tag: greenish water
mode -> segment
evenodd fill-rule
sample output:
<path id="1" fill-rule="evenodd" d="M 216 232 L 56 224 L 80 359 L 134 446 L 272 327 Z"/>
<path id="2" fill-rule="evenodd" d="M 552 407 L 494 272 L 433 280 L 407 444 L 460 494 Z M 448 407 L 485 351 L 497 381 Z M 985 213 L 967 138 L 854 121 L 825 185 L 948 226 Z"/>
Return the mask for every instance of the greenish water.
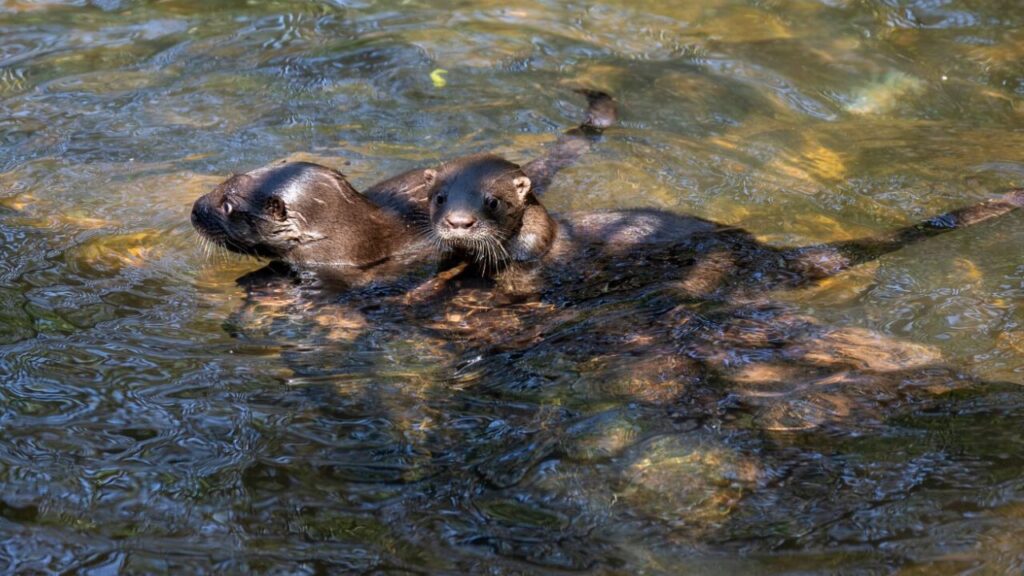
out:
<path id="1" fill-rule="evenodd" d="M 1024 562 L 1024 217 L 1018 214 L 916 245 L 812 288 L 764 295 L 763 303 L 677 303 L 667 287 L 631 287 L 568 313 L 546 305 L 493 309 L 466 296 L 428 320 L 391 308 L 353 308 L 297 289 L 249 296 L 234 281 L 260 263 L 204 253 L 188 223 L 191 202 L 227 175 L 290 156 L 342 168 L 359 188 L 408 168 L 487 149 L 526 161 L 579 119 L 578 84 L 607 89 L 621 101 L 623 122 L 592 153 L 560 175 L 543 200 L 554 211 L 651 206 L 743 226 L 768 243 L 799 245 L 881 232 L 1024 184 L 1024 7 L 1011 0 L 606 2 L 182 2 L 0 0 L 0 572 L 537 573 L 1022 573 Z M 494 326 L 490 342 L 470 335 L 474 325 Z M 441 88 L 429 76 L 438 67 L 449 71 Z"/>

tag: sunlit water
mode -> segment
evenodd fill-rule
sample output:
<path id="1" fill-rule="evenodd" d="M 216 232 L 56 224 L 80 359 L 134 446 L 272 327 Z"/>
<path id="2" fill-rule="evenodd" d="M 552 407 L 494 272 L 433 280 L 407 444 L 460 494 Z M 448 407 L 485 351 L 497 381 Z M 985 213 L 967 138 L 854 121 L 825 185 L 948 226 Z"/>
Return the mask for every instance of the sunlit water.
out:
<path id="1" fill-rule="evenodd" d="M 191 202 L 225 176 L 289 156 L 340 167 L 360 188 L 405 169 L 487 149 L 526 161 L 579 119 L 578 84 L 609 90 L 621 101 L 623 121 L 588 157 L 560 175 L 543 200 L 554 211 L 650 205 L 742 226 L 766 242 L 793 245 L 844 239 L 889 229 L 1024 184 L 1024 11 L 1016 1 L 810 1 L 604 2 L 244 2 L 0 1 L 0 571 L 515 573 L 562 570 L 622 573 L 1022 573 L 1024 562 L 1024 219 L 1018 214 L 916 245 L 812 288 L 767 294 L 743 305 L 677 299 L 671 286 L 620 286 L 582 305 L 489 306 L 486 294 L 465 294 L 439 312 L 402 308 L 392 293 L 371 294 L 390 303 L 379 308 L 291 287 L 249 295 L 234 280 L 261 264 L 204 252 L 187 222 Z M 429 75 L 447 69 L 443 87 Z"/>

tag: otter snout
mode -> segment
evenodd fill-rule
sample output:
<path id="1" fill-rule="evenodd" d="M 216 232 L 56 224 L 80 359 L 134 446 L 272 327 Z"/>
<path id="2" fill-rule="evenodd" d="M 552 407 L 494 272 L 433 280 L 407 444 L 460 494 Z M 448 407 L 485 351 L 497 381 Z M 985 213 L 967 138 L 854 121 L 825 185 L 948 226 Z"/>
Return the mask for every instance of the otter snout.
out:
<path id="1" fill-rule="evenodd" d="M 208 194 L 199 198 L 194 202 L 191 213 L 191 223 L 196 229 L 202 232 L 209 229 L 211 224 L 213 207 Z"/>
<path id="2" fill-rule="evenodd" d="M 467 212 L 457 212 L 455 213 L 450 213 L 445 217 L 444 221 L 447 226 L 454 230 L 468 230 L 474 227 L 478 220 L 474 214 Z"/>

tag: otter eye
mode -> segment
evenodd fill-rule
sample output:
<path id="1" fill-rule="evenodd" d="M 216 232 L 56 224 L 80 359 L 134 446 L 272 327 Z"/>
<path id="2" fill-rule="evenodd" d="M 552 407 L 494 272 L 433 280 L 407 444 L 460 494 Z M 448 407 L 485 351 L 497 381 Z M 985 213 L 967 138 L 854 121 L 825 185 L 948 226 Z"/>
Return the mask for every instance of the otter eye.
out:
<path id="1" fill-rule="evenodd" d="M 438 195 L 435 199 L 437 205 L 439 206 L 444 204 L 446 200 L 445 196 L 443 195 Z"/>
<path id="2" fill-rule="evenodd" d="M 487 205 L 490 210 L 495 210 L 499 207 L 500 203 L 499 199 L 494 197 L 490 197 L 487 201 Z"/>

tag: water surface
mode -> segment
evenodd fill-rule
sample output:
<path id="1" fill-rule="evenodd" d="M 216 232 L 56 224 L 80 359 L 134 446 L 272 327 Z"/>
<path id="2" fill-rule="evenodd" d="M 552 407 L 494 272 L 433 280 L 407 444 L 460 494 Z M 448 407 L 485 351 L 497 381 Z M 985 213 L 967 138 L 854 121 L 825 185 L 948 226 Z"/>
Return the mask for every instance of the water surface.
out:
<path id="1" fill-rule="evenodd" d="M 671 285 L 618 285 L 601 297 L 570 309 L 547 303 L 494 308 L 483 294 L 468 294 L 432 313 L 359 305 L 291 288 L 248 295 L 234 280 L 261 263 L 205 253 L 187 222 L 192 200 L 225 177 L 284 157 L 311 159 L 345 171 L 359 188 L 406 169 L 489 149 L 526 162 L 580 117 L 572 86 L 592 85 L 617 95 L 624 120 L 591 154 L 560 175 L 543 200 L 554 211 L 651 206 L 745 227 L 767 243 L 799 245 L 878 233 L 1024 184 L 1024 9 L 1011 0 L 692 2 L 419 1 L 247 2 L 5 0 L 0 5 L 0 569 L 7 571 L 494 573 L 585 571 L 600 573 L 1019 573 L 1024 570 L 1024 220 L 1019 214 L 916 245 L 816 286 L 739 303 L 681 300 Z M 440 88 L 429 77 L 439 67 L 448 71 Z"/>

